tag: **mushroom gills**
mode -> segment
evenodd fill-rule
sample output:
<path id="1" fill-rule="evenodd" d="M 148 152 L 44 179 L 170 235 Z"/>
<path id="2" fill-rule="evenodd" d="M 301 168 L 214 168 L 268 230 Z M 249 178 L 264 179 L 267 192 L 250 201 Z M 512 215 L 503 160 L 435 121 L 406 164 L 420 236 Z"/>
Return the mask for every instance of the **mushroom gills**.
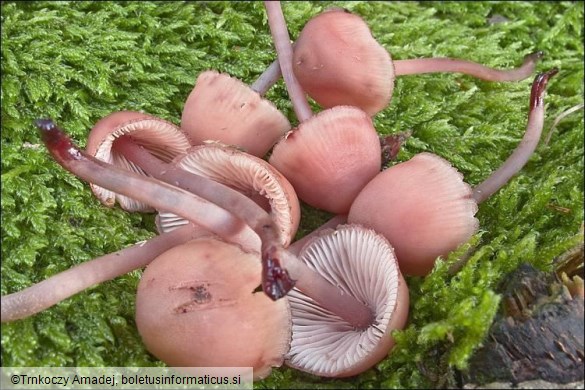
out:
<path id="1" fill-rule="evenodd" d="M 341 225 L 336 230 L 328 229 L 323 231 L 305 245 L 300 254 L 300 259 L 332 284 L 374 310 L 374 320 L 366 330 L 358 330 L 337 316 L 319 306 L 316 302 L 295 288 L 289 292 L 288 299 L 290 303 L 292 319 L 292 334 L 291 347 L 286 357 L 285 364 L 294 368 L 317 375 L 327 377 L 345 377 L 355 375 L 368 369 L 385 357 L 394 344 L 390 332 L 404 327 L 408 314 L 409 299 L 407 287 L 398 267 L 392 247 L 382 235 L 358 225 Z"/>

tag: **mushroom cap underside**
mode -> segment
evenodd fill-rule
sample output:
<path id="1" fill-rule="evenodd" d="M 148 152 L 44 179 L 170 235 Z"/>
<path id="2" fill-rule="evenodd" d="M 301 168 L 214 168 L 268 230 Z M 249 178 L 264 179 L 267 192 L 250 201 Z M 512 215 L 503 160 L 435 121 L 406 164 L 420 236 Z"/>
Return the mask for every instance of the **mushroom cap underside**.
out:
<path id="1" fill-rule="evenodd" d="M 292 318 L 292 334 L 291 347 L 285 362 L 288 366 L 320 376 L 331 377 L 345 377 L 355 375 L 368 369 L 385 357 L 394 344 L 390 331 L 403 328 L 407 319 L 409 302 L 407 286 L 400 272 L 394 256 L 392 248 L 385 238 L 371 230 L 357 225 L 343 225 L 334 230 L 326 230 L 307 243 L 301 251 L 300 259 L 334 285 L 354 297 L 374 310 L 375 317 L 374 322 L 366 330 L 357 330 L 338 316 L 320 307 L 317 303 L 297 289 L 293 289 L 288 295 Z"/>
<path id="2" fill-rule="evenodd" d="M 143 147 L 156 157 L 166 162 L 183 153 L 191 146 L 184 133 L 175 125 L 167 121 L 147 114 L 130 111 L 123 111 L 111 114 L 96 123 L 92 129 L 88 138 L 87 152 L 98 159 L 139 174 L 146 175 L 144 171 L 115 150 L 112 145 L 120 136 L 131 136 L 134 142 Z M 99 186 L 90 183 L 90 187 L 98 199 L 107 206 L 111 207 L 117 201 L 124 210 L 131 211 L 153 211 L 153 207 L 123 195 L 118 194 Z"/>
<path id="3" fill-rule="evenodd" d="M 182 169 L 195 174 L 200 175 L 229 186 L 241 192 L 250 197 L 260 197 L 268 200 L 270 211 L 279 231 L 282 244 L 287 247 L 295 235 L 300 222 L 300 205 L 295 191 L 287 179 L 272 166 L 264 160 L 241 151 L 236 148 L 218 143 L 214 142 L 190 148 L 186 154 L 179 157 L 172 162 Z M 188 221 L 172 213 L 160 211 L 158 219 L 159 230 L 165 232 L 188 223 Z"/>

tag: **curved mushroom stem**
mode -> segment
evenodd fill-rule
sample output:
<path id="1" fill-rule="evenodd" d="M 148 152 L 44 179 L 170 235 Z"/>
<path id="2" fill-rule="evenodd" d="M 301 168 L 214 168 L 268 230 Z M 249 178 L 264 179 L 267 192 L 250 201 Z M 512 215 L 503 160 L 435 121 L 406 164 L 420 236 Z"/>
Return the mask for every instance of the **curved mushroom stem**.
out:
<path id="1" fill-rule="evenodd" d="M 281 6 L 279 1 L 265 1 L 265 6 L 274 43 L 278 56 L 280 67 L 297 119 L 302 122 L 312 117 L 312 111 L 307 101 L 303 90 L 293 72 L 292 63 L 293 49 L 290 40 Z"/>
<path id="2" fill-rule="evenodd" d="M 523 138 L 518 146 L 510 156 L 499 169 L 492 173 L 488 178 L 473 189 L 473 198 L 478 204 L 486 200 L 508 182 L 510 178 L 520 170 L 527 162 L 537 146 L 542 132 L 544 120 L 544 94 L 549 79 L 557 73 L 558 69 L 555 68 L 547 72 L 537 75 L 532 86 L 530 101 L 530 109 L 528 118 L 526 131 Z"/>
<path id="3" fill-rule="evenodd" d="M 574 106 L 566 110 L 557 116 L 554 121 L 544 140 L 544 144 L 547 145 L 549 143 L 555 128 L 561 121 L 569 115 L 576 111 L 584 108 L 585 104 L 584 103 L 580 103 L 580 104 Z"/>
<path id="4" fill-rule="evenodd" d="M 519 81 L 525 79 L 530 76 L 535 69 L 537 61 L 542 58 L 544 54 L 542 50 L 525 56 L 522 66 L 516 69 L 506 70 L 499 70 L 487 67 L 477 63 L 460 59 L 446 58 L 429 58 L 398 60 L 394 60 L 395 72 L 396 76 L 441 72 L 454 72 L 467 74 L 484 80 L 500 82 L 513 81 Z"/>
<path id="5" fill-rule="evenodd" d="M 282 77 L 282 74 L 278 58 L 272 62 L 253 84 L 250 85 L 250 88 L 258 93 L 262 96 L 266 94 L 269 89 Z M 295 43 L 292 43 L 293 48 L 294 50 Z"/>
<path id="6" fill-rule="evenodd" d="M 172 164 L 165 163 L 154 156 L 132 140 L 131 137 L 123 136 L 115 141 L 113 147 L 130 161 L 139 166 L 148 174 L 157 179 L 192 193 L 204 199 L 211 201 L 216 205 L 226 210 L 247 223 L 261 239 L 262 247 L 276 247 L 279 252 L 284 250 L 283 246 L 280 244 L 278 230 L 271 216 L 252 200 L 243 194 L 229 187 L 205 177 L 183 170 Z M 287 293 L 295 284 L 282 269 L 282 286 L 291 286 L 282 293 Z M 280 267 L 279 264 L 267 264 L 263 255 L 263 268 L 270 267 Z"/>
<path id="7" fill-rule="evenodd" d="M 49 119 L 43 119 L 36 122 L 42 133 L 42 137 L 48 149 L 56 161 L 66 169 L 82 179 L 113 191 L 133 198 L 160 210 L 172 212 L 201 226 L 230 242 L 243 244 L 246 251 L 256 251 L 257 236 L 245 222 L 215 204 L 177 187 L 121 169 L 94 158 L 82 151 Z"/>
<path id="8" fill-rule="evenodd" d="M 55 275 L 43 281 L 18 292 L 0 297 L 1 307 L 1 323 L 25 318 L 44 310 L 94 285 L 110 280 L 134 270 L 143 267 L 164 252 L 175 246 L 209 233 L 205 230 L 193 224 L 189 224 L 173 231 L 156 236 L 149 240 L 83 263 Z"/>

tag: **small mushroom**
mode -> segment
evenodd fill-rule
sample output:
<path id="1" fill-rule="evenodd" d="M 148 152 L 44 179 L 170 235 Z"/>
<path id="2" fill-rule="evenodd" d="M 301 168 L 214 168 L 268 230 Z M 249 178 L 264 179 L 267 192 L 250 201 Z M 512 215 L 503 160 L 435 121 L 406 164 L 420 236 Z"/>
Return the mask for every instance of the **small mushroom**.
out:
<path id="1" fill-rule="evenodd" d="M 468 74 L 488 81 L 515 81 L 527 78 L 534 71 L 537 60 L 542 57 L 542 53 L 538 52 L 525 57 L 523 65 L 519 69 L 507 70 L 495 70 L 470 61 L 448 58 L 436 58 L 401 60 L 392 60 L 390 55 L 373 37 L 369 28 L 362 18 L 344 9 L 334 8 L 313 17 L 304 27 L 295 43 L 293 61 L 295 74 L 303 88 L 313 99 L 323 107 L 327 108 L 339 105 L 351 105 L 359 107 L 370 115 L 374 115 L 389 104 L 393 92 L 395 76 L 435 72 L 458 72 Z"/>
<path id="2" fill-rule="evenodd" d="M 479 223 L 474 216 L 477 211 L 477 203 L 473 200 L 471 187 L 463 181 L 463 175 L 453 168 L 449 162 L 431 153 L 420 153 L 409 160 L 384 170 L 367 184 L 353 202 L 348 217 L 349 223 L 358 223 L 371 228 L 382 234 L 393 244 L 402 272 L 407 275 L 424 275 L 430 272 L 437 257 L 448 253 L 469 239 L 477 230 Z"/>
<path id="3" fill-rule="evenodd" d="M 312 206 L 338 214 L 347 213 L 352 202 L 364 185 L 380 171 L 381 163 L 381 150 L 379 138 L 370 117 L 359 108 L 347 106 L 330 108 L 313 117 L 300 85 L 292 71 L 292 49 L 281 8 L 279 2 L 265 1 L 270 26 L 285 82 L 298 119 L 301 123 L 297 129 L 291 131 L 276 144 L 269 160 L 291 183 L 295 189 L 299 198 Z"/>
<path id="4" fill-rule="evenodd" d="M 379 138 L 368 115 L 356 107 L 338 106 L 321 112 L 301 124 L 289 133 L 275 145 L 269 162 L 289 180 L 302 200 L 311 206 L 337 214 L 347 213 L 354 199 L 364 186 L 381 170 L 381 148 Z"/>
<path id="5" fill-rule="evenodd" d="M 260 283 L 261 267 L 256 255 L 244 252 L 236 246 L 213 238 L 200 238 L 170 249 L 150 263 L 143 274 L 137 290 L 136 305 L 136 324 L 143 341 L 150 352 L 170 366 L 183 367 L 252 367 L 255 380 L 269 375 L 273 367 L 282 365 L 284 355 L 289 348 L 290 336 L 290 312 L 287 300 L 273 301 L 263 294 L 253 292 Z"/>
<path id="6" fill-rule="evenodd" d="M 317 303 L 297 289 L 293 289 L 287 297 L 290 303 L 292 322 L 292 332 L 291 347 L 287 354 L 285 362 L 288 366 L 320 376 L 331 377 L 345 377 L 358 374 L 366 370 L 387 356 L 394 343 L 391 332 L 397 329 L 402 329 L 406 323 L 409 305 L 408 289 L 398 267 L 392 248 L 386 239 L 372 230 L 355 225 L 341 225 L 336 230 L 330 229 L 323 230 L 303 247 L 299 258 L 334 285 L 338 286 L 346 294 L 353 296 L 373 309 L 375 313 L 373 322 L 366 329 L 357 329 L 331 312 L 323 308 Z"/>
<path id="7" fill-rule="evenodd" d="M 280 235 L 282 244 L 288 246 L 296 233 L 300 220 L 300 205 L 294 189 L 287 179 L 272 166 L 265 161 L 230 146 L 214 143 L 191 147 L 188 152 L 174 160 L 173 164 L 180 169 L 212 180 L 226 185 L 239 191 L 251 198 L 261 198 L 269 201 L 268 206 Z M 160 230 L 165 231 L 187 223 L 187 221 L 171 213 L 160 212 L 158 224 Z"/>
<path id="8" fill-rule="evenodd" d="M 207 71 L 200 74 L 194 87 L 185 104 L 181 120 L 181 127 L 189 137 L 194 146 L 208 140 L 212 140 L 239 147 L 251 154 L 260 157 L 264 156 L 272 147 L 276 141 L 290 129 L 290 124 L 287 118 L 269 101 L 262 98 L 260 94 L 239 80 L 215 71 Z"/>
<path id="9" fill-rule="evenodd" d="M 549 78 L 556 74 L 558 70 L 554 69 L 536 76 L 532 87 L 529 112 L 526 131 L 520 144 L 508 159 L 484 181 L 473 189 L 463 181 L 463 175 L 453 168 L 449 162 L 431 153 L 422 153 L 405 162 L 396 165 L 383 171 L 368 183 L 356 198 L 348 214 L 348 222 L 362 224 L 383 234 L 394 246 L 402 272 L 409 275 L 427 275 L 432 269 L 437 257 L 446 255 L 468 239 L 477 231 L 478 223 L 474 216 L 477 210 L 477 205 L 486 200 L 510 180 L 525 164 L 536 148 L 542 132 L 544 117 L 544 94 Z"/>
<path id="10" fill-rule="evenodd" d="M 143 147 L 151 154 L 164 161 L 168 162 L 178 155 L 185 152 L 190 146 L 189 141 L 184 133 L 174 124 L 147 114 L 133 111 L 123 111 L 113 113 L 103 118 L 95 124 L 89 134 L 86 149 L 87 153 L 101 160 L 143 175 L 141 168 L 129 162 L 115 145 L 119 138 L 131 136 L 134 142 Z M 128 197 L 114 193 L 90 182 L 90 187 L 98 199 L 107 206 L 111 207 L 117 201 L 124 210 L 131 211 L 152 211 L 151 207 Z"/>

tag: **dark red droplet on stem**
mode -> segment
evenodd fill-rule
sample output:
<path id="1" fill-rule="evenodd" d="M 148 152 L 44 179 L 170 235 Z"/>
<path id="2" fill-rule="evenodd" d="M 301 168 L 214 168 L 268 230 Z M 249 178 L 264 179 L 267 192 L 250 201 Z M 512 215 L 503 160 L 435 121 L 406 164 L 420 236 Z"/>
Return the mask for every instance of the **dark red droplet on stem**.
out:
<path id="1" fill-rule="evenodd" d="M 35 125 L 39 128 L 44 143 L 49 151 L 59 163 L 72 160 L 79 160 L 83 157 L 80 150 L 62 130 L 58 128 L 56 124 L 50 119 L 39 119 L 35 121 Z"/>
<path id="2" fill-rule="evenodd" d="M 531 110 L 538 106 L 542 106 L 544 103 L 544 92 L 550 78 L 558 73 L 559 70 L 557 68 L 553 68 L 547 72 L 543 73 L 537 75 L 533 83 L 531 92 L 530 103 L 530 108 Z"/>
<path id="3" fill-rule="evenodd" d="M 285 296 L 295 285 L 295 281 L 291 279 L 286 270 L 282 268 L 278 259 L 271 256 L 264 256 L 263 260 L 262 281 L 263 292 L 270 298 L 275 301 Z"/>

